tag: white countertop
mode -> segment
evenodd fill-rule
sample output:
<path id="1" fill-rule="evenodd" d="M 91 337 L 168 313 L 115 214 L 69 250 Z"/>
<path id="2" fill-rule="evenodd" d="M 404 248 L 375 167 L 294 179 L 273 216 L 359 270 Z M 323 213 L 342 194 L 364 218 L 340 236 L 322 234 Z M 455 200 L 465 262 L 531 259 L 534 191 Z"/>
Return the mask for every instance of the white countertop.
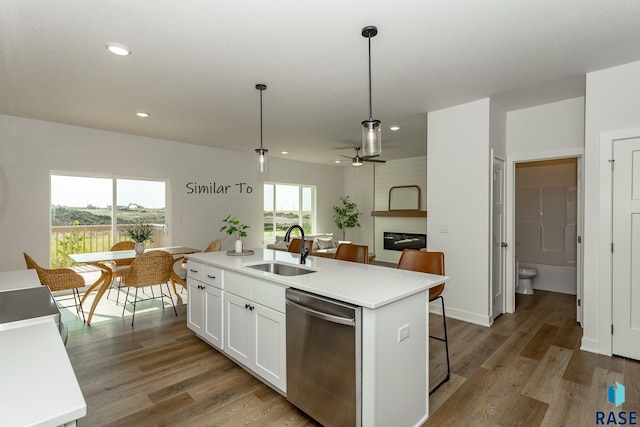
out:
<path id="1" fill-rule="evenodd" d="M 2 426 L 60 426 L 74 421 L 86 415 L 86 404 L 60 335 L 60 331 L 51 315 L 7 323 L 0 326 L 0 410 Z M 0 292 L 4 292 L 43 288 L 34 269 L 0 272 Z M 23 307 L 27 313 L 33 307 Z"/>
<path id="2" fill-rule="evenodd" d="M 336 260 L 328 258 L 309 256 L 306 260 L 306 265 L 299 265 L 300 254 L 264 249 L 254 249 L 255 254 L 244 256 L 231 256 L 224 252 L 197 253 L 185 256 L 190 260 L 196 261 L 277 283 L 371 309 L 376 309 L 385 305 L 430 288 L 447 281 L 450 277 L 396 269 L 387 267 Z M 248 268 L 247 265 L 256 264 L 267 261 L 278 261 L 318 271 L 314 273 L 295 276 L 283 276 Z"/>
<path id="3" fill-rule="evenodd" d="M 86 404 L 57 328 L 52 319 L 44 319 L 39 322 L 0 331 L 0 403 L 1 425 L 6 426 L 58 426 L 78 419 L 86 415 Z"/>

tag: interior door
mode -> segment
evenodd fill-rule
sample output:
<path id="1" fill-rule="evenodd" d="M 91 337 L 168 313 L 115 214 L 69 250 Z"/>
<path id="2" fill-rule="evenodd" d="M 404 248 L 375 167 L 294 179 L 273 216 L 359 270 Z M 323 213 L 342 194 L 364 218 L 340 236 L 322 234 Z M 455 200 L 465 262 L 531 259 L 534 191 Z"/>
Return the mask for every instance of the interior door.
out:
<path id="1" fill-rule="evenodd" d="M 640 360 L 640 291 L 640 137 L 635 139 L 615 141 L 613 151 L 614 170 L 613 175 L 613 198 L 612 227 L 613 233 L 612 256 L 613 328 L 612 350 L 614 354 Z"/>
<path id="2" fill-rule="evenodd" d="M 492 319 L 495 320 L 504 310 L 505 260 L 507 244 L 504 240 L 505 232 L 505 208 L 504 197 L 505 191 L 504 178 L 504 161 L 494 157 L 493 164 L 492 214 Z"/>

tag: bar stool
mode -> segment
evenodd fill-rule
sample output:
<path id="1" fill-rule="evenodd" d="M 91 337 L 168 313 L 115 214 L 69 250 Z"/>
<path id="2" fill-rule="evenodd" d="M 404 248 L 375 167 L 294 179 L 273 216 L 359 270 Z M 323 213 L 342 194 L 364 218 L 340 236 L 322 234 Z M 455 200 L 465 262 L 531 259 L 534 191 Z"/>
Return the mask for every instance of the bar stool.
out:
<path id="1" fill-rule="evenodd" d="M 445 275 L 444 262 L 444 253 L 440 252 L 429 252 L 412 249 L 404 249 L 396 268 L 414 271 L 441 275 Z M 432 302 L 439 298 L 442 305 L 442 314 L 444 334 L 444 338 L 429 335 L 428 337 L 445 343 L 446 358 L 447 364 L 447 373 L 444 379 L 428 392 L 430 395 L 446 382 L 450 379 L 450 363 L 444 301 L 442 294 L 445 285 L 444 283 L 429 289 L 429 302 Z"/>
<path id="2" fill-rule="evenodd" d="M 341 243 L 338 247 L 335 254 L 334 259 L 361 263 L 368 264 L 368 246 L 351 244 Z"/>

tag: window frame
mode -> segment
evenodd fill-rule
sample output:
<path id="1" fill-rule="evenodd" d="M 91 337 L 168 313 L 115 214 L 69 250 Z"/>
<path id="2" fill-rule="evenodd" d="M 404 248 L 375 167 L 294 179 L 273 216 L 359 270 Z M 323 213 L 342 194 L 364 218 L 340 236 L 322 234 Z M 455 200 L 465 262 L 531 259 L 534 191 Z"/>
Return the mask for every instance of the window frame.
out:
<path id="1" fill-rule="evenodd" d="M 273 211 L 267 211 L 263 202 L 263 218 L 265 218 L 265 213 L 272 212 L 272 216 L 273 220 L 272 224 L 273 236 L 268 236 L 263 224 L 263 240 L 265 244 L 274 243 L 278 232 L 276 227 L 277 223 L 277 216 L 276 218 L 277 207 L 276 203 L 278 194 L 277 190 L 277 186 L 289 186 L 298 187 L 298 225 L 304 227 L 303 216 L 304 211 L 303 208 L 304 200 L 303 195 L 304 189 L 310 189 L 311 193 L 310 222 L 310 232 L 307 234 L 315 234 L 317 227 L 317 187 L 313 185 L 292 183 L 269 181 L 265 181 L 263 184 L 263 190 L 266 194 L 266 187 L 271 185 L 273 195 L 271 201 L 273 207 Z"/>
<path id="2" fill-rule="evenodd" d="M 119 236 L 117 216 L 118 208 L 117 202 L 118 192 L 118 180 L 154 182 L 160 182 L 164 183 L 164 190 L 165 214 L 163 230 L 164 232 L 164 240 L 160 246 L 171 246 L 171 235 L 169 227 L 171 215 L 170 200 L 171 193 L 170 178 L 154 178 L 138 176 L 107 174 L 87 172 L 49 170 L 49 235 L 50 259 L 54 260 L 52 235 L 53 237 L 51 210 L 53 206 L 52 201 L 52 177 L 57 176 L 77 178 L 83 178 L 111 180 L 111 218 L 109 238 L 112 245 L 119 241 Z M 157 245 L 152 243 L 150 247 L 160 247 Z M 109 248 L 104 249 L 109 251 Z"/>

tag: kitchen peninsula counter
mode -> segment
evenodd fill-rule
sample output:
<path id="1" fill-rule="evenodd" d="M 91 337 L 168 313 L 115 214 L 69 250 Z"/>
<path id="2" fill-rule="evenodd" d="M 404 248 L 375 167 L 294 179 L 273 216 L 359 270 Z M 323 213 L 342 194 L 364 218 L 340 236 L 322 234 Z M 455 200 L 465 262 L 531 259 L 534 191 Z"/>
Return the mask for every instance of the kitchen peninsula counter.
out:
<path id="1" fill-rule="evenodd" d="M 294 288 L 361 307 L 361 426 L 420 426 L 428 419 L 428 289 L 447 281 L 449 277 L 312 256 L 308 257 L 305 265 L 299 264 L 300 254 L 256 248 L 252 255 L 241 256 L 219 252 L 187 254 L 188 312 L 188 325 L 199 337 L 226 354 L 273 388 L 286 396 L 286 367 L 285 288 Z M 295 276 L 285 276 L 250 268 L 253 264 L 282 263 L 315 271 Z M 243 327 L 238 327 L 238 319 L 242 319 Z"/>
<path id="2" fill-rule="evenodd" d="M 253 255 L 241 256 L 230 256 L 223 252 L 198 253 L 187 255 L 188 259 L 216 266 L 222 269 L 233 271 L 338 300 L 371 309 L 375 309 L 431 288 L 447 281 L 448 277 L 373 265 L 334 260 L 322 257 L 310 256 L 306 259 L 306 264 L 299 264 L 300 254 L 265 249 L 255 249 Z M 317 271 L 313 273 L 296 276 L 282 276 L 249 268 L 250 265 L 260 264 L 264 262 L 282 262 Z"/>

